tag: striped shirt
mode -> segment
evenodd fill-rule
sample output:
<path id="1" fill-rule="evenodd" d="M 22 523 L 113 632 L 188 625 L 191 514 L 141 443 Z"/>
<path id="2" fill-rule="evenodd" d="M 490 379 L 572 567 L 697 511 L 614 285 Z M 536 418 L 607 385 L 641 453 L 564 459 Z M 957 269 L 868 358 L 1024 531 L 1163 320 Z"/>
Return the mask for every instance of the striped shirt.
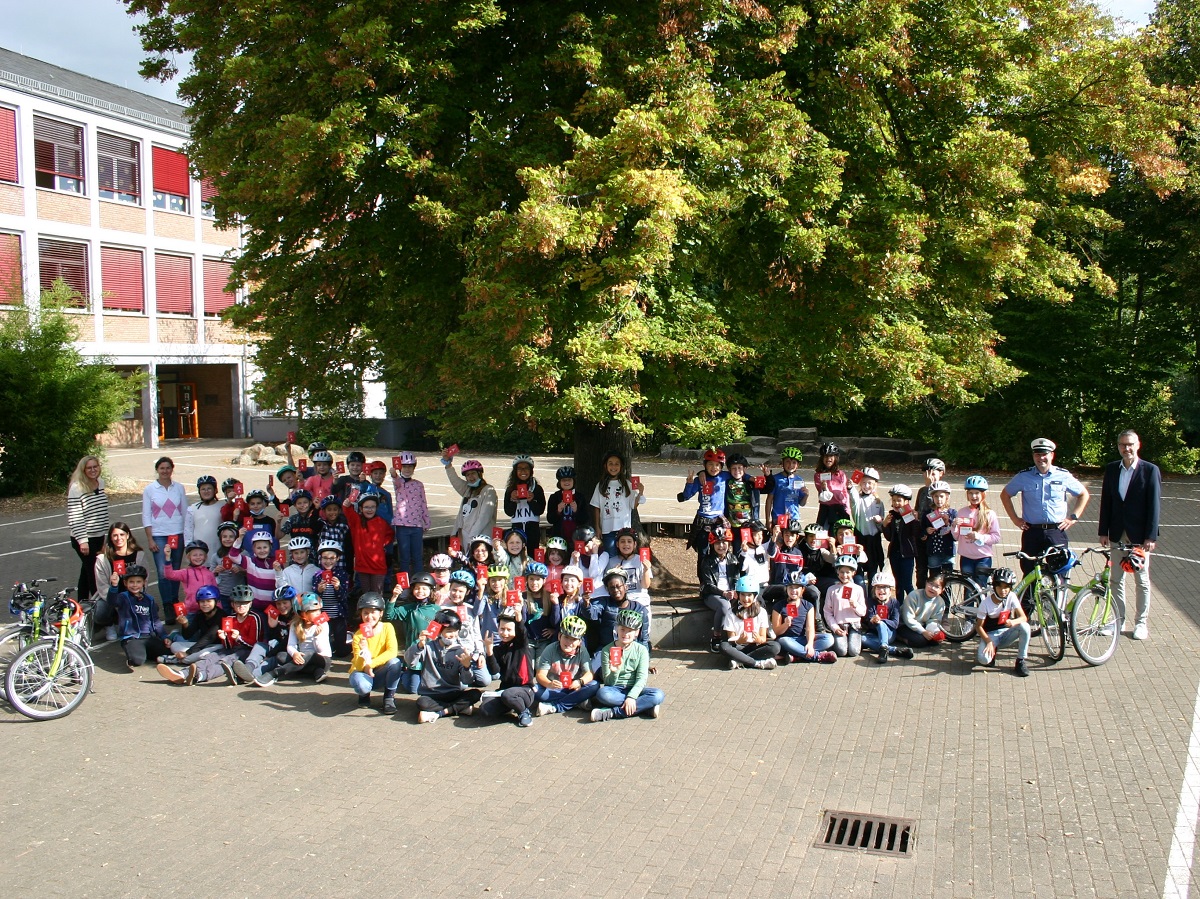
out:
<path id="1" fill-rule="evenodd" d="M 85 492 L 75 482 L 70 485 L 67 501 L 67 513 L 69 529 L 72 537 L 77 543 L 85 543 L 89 537 L 105 537 L 109 529 L 110 521 L 108 497 L 104 491 L 104 481 L 99 479 L 97 490 Z"/>

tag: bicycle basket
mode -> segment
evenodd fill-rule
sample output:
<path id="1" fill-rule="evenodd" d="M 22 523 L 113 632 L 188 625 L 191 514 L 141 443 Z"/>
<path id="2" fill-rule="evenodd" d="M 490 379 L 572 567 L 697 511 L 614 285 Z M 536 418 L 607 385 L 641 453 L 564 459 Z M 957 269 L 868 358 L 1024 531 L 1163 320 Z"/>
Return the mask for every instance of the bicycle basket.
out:
<path id="1" fill-rule="evenodd" d="M 1066 575 L 1079 561 L 1078 557 L 1068 549 L 1056 546 L 1048 550 L 1044 558 L 1044 566 L 1054 574 L 1059 575 Z"/>

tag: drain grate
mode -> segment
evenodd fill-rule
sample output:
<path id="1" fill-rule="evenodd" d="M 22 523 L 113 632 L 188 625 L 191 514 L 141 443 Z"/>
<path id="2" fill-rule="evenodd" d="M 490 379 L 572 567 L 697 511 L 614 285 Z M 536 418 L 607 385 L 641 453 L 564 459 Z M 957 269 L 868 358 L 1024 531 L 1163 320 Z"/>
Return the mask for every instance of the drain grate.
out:
<path id="1" fill-rule="evenodd" d="M 916 821 L 911 819 L 826 810 L 814 846 L 890 856 L 908 857 L 912 855 L 915 842 Z"/>

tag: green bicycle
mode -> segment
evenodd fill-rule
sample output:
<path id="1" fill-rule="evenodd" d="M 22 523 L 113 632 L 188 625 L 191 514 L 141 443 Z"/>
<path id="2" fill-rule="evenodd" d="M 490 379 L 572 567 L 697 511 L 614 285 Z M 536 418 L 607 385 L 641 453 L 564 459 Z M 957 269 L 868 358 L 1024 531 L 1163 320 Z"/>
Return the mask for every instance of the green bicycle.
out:
<path id="1" fill-rule="evenodd" d="M 69 596 L 74 588 L 68 588 L 46 602 L 37 594 L 33 603 L 41 606 L 40 617 L 53 636 L 33 639 L 12 658 L 4 677 L 5 696 L 10 705 L 21 714 L 35 720 L 48 720 L 62 717 L 70 713 L 84 701 L 90 691 L 94 667 L 87 649 L 87 640 L 82 625 L 85 615 L 84 605 Z"/>
<path id="2" fill-rule="evenodd" d="M 18 620 L 0 630 L 0 677 L 7 670 L 15 656 L 35 640 L 53 635 L 51 627 L 43 614 L 46 599 L 38 588 L 42 584 L 53 582 L 57 578 L 43 578 L 27 583 L 22 582 L 14 584 L 9 602 L 9 612 Z"/>
<path id="3" fill-rule="evenodd" d="M 1087 548 L 1082 555 L 1096 554 L 1104 556 L 1105 563 L 1087 582 L 1077 587 L 1066 584 L 1060 594 L 1060 604 L 1067 620 L 1072 643 L 1078 655 L 1091 666 L 1104 665 L 1117 651 L 1125 616 L 1124 603 L 1112 594 L 1110 585 L 1111 549 L 1099 548 Z M 1135 545 L 1115 543 L 1112 547 L 1128 553 Z"/>
<path id="4" fill-rule="evenodd" d="M 1035 636 L 1040 635 L 1051 661 L 1056 662 L 1062 659 L 1065 653 L 1066 636 L 1059 605 L 1060 587 L 1059 575 L 1070 568 L 1074 560 L 1068 549 L 1058 546 L 1051 546 L 1035 557 L 1020 551 L 1005 553 L 1005 557 L 1015 557 L 1022 560 L 1034 562 L 1034 566 L 1014 588 L 1029 619 Z"/>

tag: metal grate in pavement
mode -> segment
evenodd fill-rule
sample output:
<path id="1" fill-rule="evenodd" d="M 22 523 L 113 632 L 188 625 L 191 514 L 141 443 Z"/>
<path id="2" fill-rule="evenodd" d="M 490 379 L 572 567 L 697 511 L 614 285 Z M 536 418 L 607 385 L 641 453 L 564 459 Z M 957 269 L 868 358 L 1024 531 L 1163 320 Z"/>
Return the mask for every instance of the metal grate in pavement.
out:
<path id="1" fill-rule="evenodd" d="M 832 810 L 826 810 L 814 845 L 820 847 L 863 852 L 886 856 L 911 857 L 914 848 L 916 825 L 915 819 L 900 818 Z"/>

